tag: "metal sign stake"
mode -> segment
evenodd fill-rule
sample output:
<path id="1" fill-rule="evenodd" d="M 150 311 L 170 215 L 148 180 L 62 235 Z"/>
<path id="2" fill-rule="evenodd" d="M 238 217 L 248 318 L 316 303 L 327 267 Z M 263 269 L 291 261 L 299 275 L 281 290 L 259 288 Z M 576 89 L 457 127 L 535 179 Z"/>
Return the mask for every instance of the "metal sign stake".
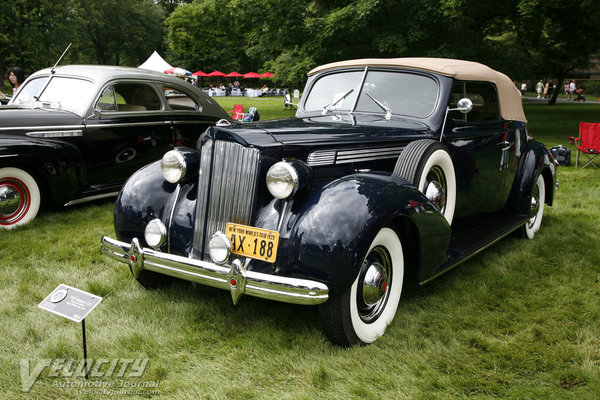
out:
<path id="1" fill-rule="evenodd" d="M 82 328 L 83 348 L 84 366 L 85 376 L 86 381 L 88 378 L 87 354 L 86 337 L 85 322 L 85 318 L 83 319 L 82 320 Z"/>
<path id="2" fill-rule="evenodd" d="M 60 284 L 57 288 L 44 299 L 38 306 L 43 309 L 66 318 L 75 322 L 81 322 L 82 328 L 83 351 L 85 378 L 87 380 L 89 376 L 88 372 L 86 335 L 85 324 L 85 318 L 101 301 L 102 297 L 97 296 L 63 284 Z"/>

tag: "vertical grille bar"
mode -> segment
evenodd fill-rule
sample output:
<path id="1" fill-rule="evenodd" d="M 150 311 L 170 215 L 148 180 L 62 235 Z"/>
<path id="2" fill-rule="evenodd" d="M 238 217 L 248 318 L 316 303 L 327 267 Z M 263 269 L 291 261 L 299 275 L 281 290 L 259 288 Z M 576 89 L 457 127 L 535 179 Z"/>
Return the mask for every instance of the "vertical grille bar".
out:
<path id="1" fill-rule="evenodd" d="M 193 257 L 201 259 L 210 236 L 218 231 L 224 232 L 226 223 L 230 222 L 242 224 L 249 224 L 253 207 L 259 164 L 259 150 L 248 148 L 236 143 L 224 141 L 208 141 L 203 145 L 201 154 L 194 241 Z"/>

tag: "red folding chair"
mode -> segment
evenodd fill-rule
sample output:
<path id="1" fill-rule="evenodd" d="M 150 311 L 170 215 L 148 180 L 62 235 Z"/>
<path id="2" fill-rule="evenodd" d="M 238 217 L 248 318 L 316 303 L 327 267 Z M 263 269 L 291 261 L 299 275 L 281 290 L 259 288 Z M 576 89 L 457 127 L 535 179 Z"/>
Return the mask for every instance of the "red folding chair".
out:
<path id="1" fill-rule="evenodd" d="M 584 168 L 590 164 L 597 168 L 599 166 L 595 164 L 594 160 L 600 153 L 600 123 L 580 122 L 579 137 L 568 137 L 571 144 L 577 144 L 576 166 L 577 168 L 580 153 L 583 153 L 588 159 L 587 163 L 581 168 Z"/>
<path id="2" fill-rule="evenodd" d="M 232 119 L 237 120 L 242 120 L 244 116 L 243 107 L 243 105 L 239 104 L 234 104 L 233 110 L 229 111 L 227 111 L 227 113 L 232 114 Z"/>

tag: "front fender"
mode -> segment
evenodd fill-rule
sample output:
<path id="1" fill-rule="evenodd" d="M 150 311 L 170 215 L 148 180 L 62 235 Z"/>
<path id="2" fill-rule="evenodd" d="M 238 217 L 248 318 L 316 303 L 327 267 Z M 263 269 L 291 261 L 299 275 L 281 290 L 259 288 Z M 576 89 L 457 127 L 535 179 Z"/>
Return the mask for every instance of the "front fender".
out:
<path id="1" fill-rule="evenodd" d="M 416 232 L 417 237 L 401 238 L 404 246 L 417 246 L 409 251 L 417 254 L 418 267 L 427 269 L 433 265 L 437 266 L 444 260 L 450 237 L 450 227 L 445 219 L 421 192 L 405 181 L 385 175 L 369 174 L 356 174 L 336 180 L 309 196 L 301 206 L 295 204 L 290 211 L 291 215 L 280 231 L 286 239 L 278 256 L 280 268 L 292 276 L 301 276 L 326 282 L 334 294 L 343 292 L 355 280 L 372 240 L 380 229 L 388 225 L 394 226 L 399 234 L 404 231 L 398 226 L 401 219 L 407 220 L 414 228 L 409 232 Z"/>
<path id="2" fill-rule="evenodd" d="M 67 143 L 57 141 L 14 138 L 0 138 L 0 167 L 15 167 L 28 171 L 36 180 L 44 192 L 51 195 L 44 199 L 56 206 L 60 206 L 71 200 L 73 195 L 79 187 L 83 166 L 83 157 L 79 149 Z"/>
<path id="3" fill-rule="evenodd" d="M 167 224 L 173 203 L 176 199 L 177 185 L 167 182 L 162 175 L 160 169 L 160 160 L 147 165 L 136 172 L 126 181 L 119 194 L 115 203 L 114 214 L 114 223 L 115 233 L 118 239 L 129 243 L 136 236 L 140 241 L 144 242 L 144 230 L 147 223 L 153 219 L 158 218 Z"/>
<path id="4" fill-rule="evenodd" d="M 550 151 L 542 144 L 532 140 L 527 145 L 520 159 L 516 174 L 507 204 L 508 211 L 518 214 L 528 214 L 530 205 L 530 198 L 535 182 L 540 174 L 543 174 L 545 180 L 546 194 L 545 198 L 548 205 L 552 205 L 554 192 L 557 180 L 556 175 L 556 168 Z"/>

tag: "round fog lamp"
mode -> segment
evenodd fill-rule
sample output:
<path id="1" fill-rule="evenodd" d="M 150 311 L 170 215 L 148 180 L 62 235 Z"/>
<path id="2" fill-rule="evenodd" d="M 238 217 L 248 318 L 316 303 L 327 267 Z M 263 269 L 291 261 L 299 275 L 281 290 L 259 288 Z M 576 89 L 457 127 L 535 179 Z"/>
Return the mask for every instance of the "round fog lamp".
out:
<path id="1" fill-rule="evenodd" d="M 167 231 L 165 226 L 160 219 L 154 219 L 148 223 L 145 229 L 144 235 L 146 243 L 150 246 L 154 248 L 160 247 L 165 241 Z"/>
<path id="2" fill-rule="evenodd" d="M 282 161 L 271 166 L 267 173 L 266 181 L 269 192 L 277 199 L 285 199 L 294 194 L 299 181 L 298 174 L 294 167 L 286 162 Z"/>
<path id="3" fill-rule="evenodd" d="M 164 177 L 168 182 L 172 183 L 176 183 L 180 181 L 185 175 L 186 169 L 186 165 L 185 160 L 182 154 L 175 150 L 171 150 L 165 153 L 161 161 L 161 171 Z"/>
<path id="4" fill-rule="evenodd" d="M 218 263 L 224 263 L 229 257 L 231 249 L 231 244 L 229 240 L 226 235 L 220 232 L 216 232 L 211 238 L 208 244 L 208 252 L 213 262 Z"/>

